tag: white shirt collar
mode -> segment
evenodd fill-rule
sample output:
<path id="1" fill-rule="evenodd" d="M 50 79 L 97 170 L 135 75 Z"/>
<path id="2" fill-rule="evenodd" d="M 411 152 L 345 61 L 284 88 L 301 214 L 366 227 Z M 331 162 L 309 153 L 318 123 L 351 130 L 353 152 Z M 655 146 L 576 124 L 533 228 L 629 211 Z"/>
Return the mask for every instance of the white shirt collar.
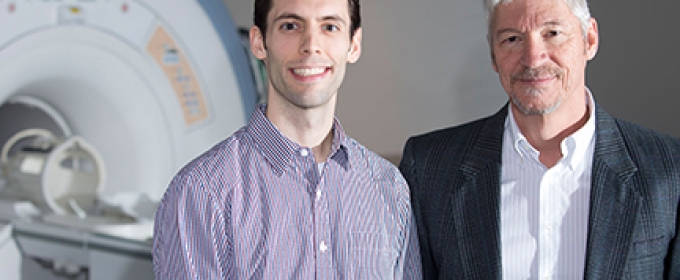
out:
<path id="1" fill-rule="evenodd" d="M 586 103 L 588 107 L 588 111 L 590 115 L 585 125 L 571 135 L 567 137 L 562 141 L 561 146 L 563 156 L 562 160 L 571 167 L 578 165 L 586 156 L 589 151 L 589 147 L 595 137 L 595 103 L 591 91 L 586 87 Z M 515 151 L 521 159 L 529 156 L 538 161 L 539 153 L 527 140 L 520 130 L 515 120 L 513 112 L 510 107 L 512 105 L 508 103 L 508 115 L 506 119 L 504 133 L 511 137 L 504 139 L 511 139 Z"/>

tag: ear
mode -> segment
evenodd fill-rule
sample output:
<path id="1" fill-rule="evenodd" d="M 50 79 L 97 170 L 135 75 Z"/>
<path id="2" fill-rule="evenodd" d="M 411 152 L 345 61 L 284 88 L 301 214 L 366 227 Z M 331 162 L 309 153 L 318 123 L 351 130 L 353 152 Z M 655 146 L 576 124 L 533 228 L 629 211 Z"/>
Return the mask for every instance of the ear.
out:
<path id="1" fill-rule="evenodd" d="M 492 65 L 493 69 L 497 74 L 498 72 L 498 67 L 496 63 L 496 60 L 494 52 L 494 47 L 492 39 L 488 34 L 487 37 L 487 41 L 489 48 L 489 52 Z"/>
<path id="2" fill-rule="evenodd" d="M 499 71 L 496 61 L 495 55 L 493 50 L 493 46 L 490 46 L 491 50 L 490 52 L 490 56 L 492 64 L 493 69 L 497 74 Z"/>
<path id="3" fill-rule="evenodd" d="M 586 36 L 586 54 L 589 61 L 594 58 L 598 50 L 599 44 L 599 34 L 597 22 L 594 18 L 590 18 L 589 25 Z"/>
<path id="4" fill-rule="evenodd" d="M 347 57 L 347 61 L 350 63 L 354 63 L 358 60 L 361 55 L 361 51 L 362 51 L 361 47 L 362 37 L 362 29 L 360 26 L 355 32 L 351 42 L 350 43 L 350 47 L 349 52 Z"/>
<path id="5" fill-rule="evenodd" d="M 266 48 L 264 40 L 264 34 L 261 33 L 260 29 L 256 26 L 252 26 L 249 33 L 250 48 L 252 53 L 257 59 L 261 60 L 265 60 L 267 55 Z"/>

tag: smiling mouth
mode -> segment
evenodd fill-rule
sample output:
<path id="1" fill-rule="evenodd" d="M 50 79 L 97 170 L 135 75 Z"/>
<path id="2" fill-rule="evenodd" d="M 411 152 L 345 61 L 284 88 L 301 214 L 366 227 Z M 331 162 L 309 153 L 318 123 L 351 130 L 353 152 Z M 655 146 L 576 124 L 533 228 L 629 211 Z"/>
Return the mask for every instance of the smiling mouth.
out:
<path id="1" fill-rule="evenodd" d="M 543 66 L 523 69 L 522 71 L 512 76 L 513 80 L 526 84 L 533 85 L 538 85 L 545 84 L 557 79 L 561 76 L 562 72 L 559 68 L 553 67 Z"/>
<path id="2" fill-rule="evenodd" d="M 324 74 L 325 73 L 330 70 L 330 67 L 312 67 L 310 68 L 295 68 L 291 69 L 294 74 L 298 76 L 305 77 L 312 77 Z"/>
<path id="3" fill-rule="evenodd" d="M 551 81 L 555 79 L 555 77 L 543 77 L 539 78 L 523 79 L 519 79 L 517 80 L 523 83 L 535 84 L 539 84 Z"/>

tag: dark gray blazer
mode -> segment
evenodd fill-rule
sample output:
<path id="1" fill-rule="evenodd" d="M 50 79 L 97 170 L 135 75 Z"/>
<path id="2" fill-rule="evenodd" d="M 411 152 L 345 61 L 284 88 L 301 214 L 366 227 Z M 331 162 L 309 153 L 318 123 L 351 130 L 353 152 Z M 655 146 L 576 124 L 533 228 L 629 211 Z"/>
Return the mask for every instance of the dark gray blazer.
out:
<path id="1" fill-rule="evenodd" d="M 612 117 L 596 105 L 596 143 L 593 162 L 588 229 L 585 279 L 680 279 L 680 241 L 678 237 L 680 185 L 680 140 L 650 130 Z M 501 279 L 500 228 L 500 183 L 502 139 L 507 110 L 506 106 L 494 115 L 466 124 L 413 137 L 407 141 L 400 167 L 411 188 L 412 203 L 418 228 L 424 279 Z"/>

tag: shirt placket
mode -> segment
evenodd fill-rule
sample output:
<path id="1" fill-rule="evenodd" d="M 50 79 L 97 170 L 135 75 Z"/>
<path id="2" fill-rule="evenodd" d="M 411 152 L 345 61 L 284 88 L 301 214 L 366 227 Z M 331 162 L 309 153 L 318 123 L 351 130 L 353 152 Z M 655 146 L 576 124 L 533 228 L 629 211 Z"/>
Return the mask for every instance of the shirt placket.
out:
<path id="1" fill-rule="evenodd" d="M 315 227 L 316 236 L 318 236 L 317 259 L 317 269 L 320 273 L 318 279 L 334 279 L 333 266 L 333 250 L 338 246 L 334 246 L 335 242 L 331 238 L 329 209 L 328 204 L 328 196 L 326 193 L 326 176 L 322 176 L 316 189 L 314 197 Z"/>
<path id="2" fill-rule="evenodd" d="M 308 190 L 311 196 L 312 206 L 312 225 L 313 229 L 312 238 L 314 245 L 316 279 L 334 279 L 333 258 L 333 240 L 331 239 L 329 211 L 325 185 L 327 181 L 319 172 L 317 165 L 313 157 L 309 156 L 310 152 L 303 148 L 300 153 L 304 158 L 307 176 Z M 327 169 L 330 167 L 326 166 L 323 168 Z"/>
<path id="3" fill-rule="evenodd" d="M 561 239 L 560 230 L 564 204 L 562 200 L 563 193 L 561 188 L 565 170 L 562 160 L 555 166 L 547 171 L 544 175 L 540 188 L 541 193 L 540 208 L 540 256 L 539 275 L 540 279 L 552 279 L 555 273 L 556 264 L 557 264 Z"/>

